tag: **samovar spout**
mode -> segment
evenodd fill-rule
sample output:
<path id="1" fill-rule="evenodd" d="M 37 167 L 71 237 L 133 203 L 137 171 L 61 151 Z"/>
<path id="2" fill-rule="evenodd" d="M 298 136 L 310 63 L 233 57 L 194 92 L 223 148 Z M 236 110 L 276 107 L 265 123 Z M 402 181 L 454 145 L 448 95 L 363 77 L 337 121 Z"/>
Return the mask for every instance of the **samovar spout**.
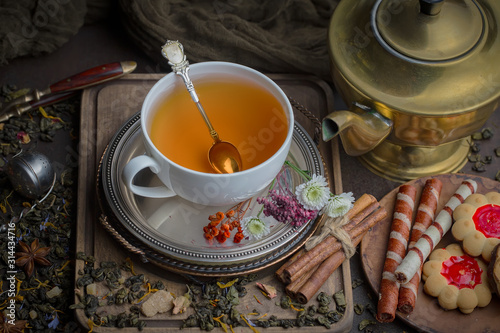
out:
<path id="1" fill-rule="evenodd" d="M 355 103 L 360 112 L 346 111 L 334 111 L 324 118 L 322 122 L 322 136 L 324 141 L 329 141 L 339 134 L 345 150 L 348 155 L 355 156 L 361 155 L 373 149 L 385 139 L 392 130 L 393 122 L 376 111 L 366 106 Z"/>

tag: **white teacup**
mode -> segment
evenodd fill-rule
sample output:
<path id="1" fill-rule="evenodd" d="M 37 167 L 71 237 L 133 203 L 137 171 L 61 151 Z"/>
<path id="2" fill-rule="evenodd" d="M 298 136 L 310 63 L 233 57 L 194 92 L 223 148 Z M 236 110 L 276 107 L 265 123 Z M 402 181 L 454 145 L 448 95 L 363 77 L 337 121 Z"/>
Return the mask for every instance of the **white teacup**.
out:
<path id="1" fill-rule="evenodd" d="M 181 78 L 172 73 L 168 74 L 156 83 L 148 93 L 141 109 L 141 128 L 143 136 L 146 154 L 134 158 L 128 162 L 123 171 L 123 178 L 126 185 L 134 194 L 146 197 L 159 198 L 178 196 L 197 204 L 216 206 L 238 203 L 252 197 L 265 189 L 277 175 L 286 159 L 292 140 L 294 124 L 293 110 L 287 97 L 278 85 L 266 76 L 257 71 L 245 66 L 226 62 L 202 62 L 190 66 L 190 76 L 195 86 L 197 78 L 220 77 L 221 74 L 227 74 L 249 80 L 271 93 L 281 105 L 287 118 L 288 124 L 286 139 L 279 149 L 268 159 L 262 163 L 249 169 L 230 174 L 205 173 L 192 170 L 175 163 L 161 153 L 154 145 L 149 135 L 152 119 L 157 110 L 156 106 L 168 96 L 176 85 L 183 85 Z M 162 182 L 164 186 L 154 187 L 138 186 L 133 183 L 134 178 L 138 172 L 148 167 Z"/>

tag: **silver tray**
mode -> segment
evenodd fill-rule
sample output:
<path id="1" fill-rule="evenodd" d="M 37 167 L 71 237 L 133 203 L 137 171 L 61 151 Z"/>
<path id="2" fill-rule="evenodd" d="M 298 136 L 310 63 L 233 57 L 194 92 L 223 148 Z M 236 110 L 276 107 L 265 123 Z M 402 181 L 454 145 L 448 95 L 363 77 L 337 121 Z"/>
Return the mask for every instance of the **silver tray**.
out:
<path id="1" fill-rule="evenodd" d="M 223 245 L 215 241 L 209 242 L 204 238 L 202 228 L 209 222 L 208 216 L 219 211 L 225 211 L 231 207 L 214 207 L 195 204 L 178 197 L 163 199 L 146 198 L 134 195 L 121 180 L 122 169 L 130 159 L 145 152 L 141 136 L 140 117 L 139 113 L 128 120 L 113 137 L 102 157 L 99 174 L 100 193 L 105 199 L 104 211 L 111 220 L 105 219 L 105 224 L 112 221 L 112 225 L 105 225 L 112 232 L 117 239 L 135 249 L 139 249 L 144 261 L 152 261 L 167 268 L 195 275 L 228 274 L 240 274 L 266 267 L 277 260 L 287 256 L 300 247 L 312 234 L 322 219 L 318 217 L 298 228 L 275 221 L 272 223 L 270 234 L 258 241 L 243 240 L 238 244 L 233 243 L 229 238 Z M 319 150 L 301 125 L 295 122 L 293 139 L 288 159 L 303 169 L 327 177 Z M 136 176 L 135 183 L 144 186 L 158 186 L 159 181 L 154 174 L 148 171 L 144 171 Z M 287 180 L 293 188 L 302 182 L 297 173 L 287 173 Z M 256 215 L 261 206 L 253 199 L 246 216 Z M 267 189 L 255 197 L 266 195 Z"/>

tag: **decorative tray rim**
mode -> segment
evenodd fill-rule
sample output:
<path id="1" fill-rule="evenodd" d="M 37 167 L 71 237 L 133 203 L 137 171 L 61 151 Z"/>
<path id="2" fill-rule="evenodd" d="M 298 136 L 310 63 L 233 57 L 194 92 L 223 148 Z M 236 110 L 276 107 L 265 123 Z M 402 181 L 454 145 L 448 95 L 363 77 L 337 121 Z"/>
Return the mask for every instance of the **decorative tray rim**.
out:
<path id="1" fill-rule="evenodd" d="M 133 252 L 140 254 L 141 260 L 145 262 L 151 261 L 175 271 L 197 275 L 205 275 L 218 274 L 233 275 L 252 272 L 276 263 L 278 259 L 286 257 L 295 251 L 309 239 L 323 220 L 323 216 L 318 216 L 313 220 L 298 229 L 286 225 L 286 233 L 274 240 L 272 244 L 262 245 L 269 249 L 274 244 L 284 243 L 275 249 L 269 250 L 261 255 L 247 258 L 235 255 L 222 255 L 221 251 L 207 254 L 203 261 L 196 261 L 201 254 L 192 253 L 192 259 L 175 255 L 181 251 L 170 245 L 169 252 L 159 251 L 150 240 L 146 242 L 141 234 L 135 234 L 130 228 L 134 222 L 128 216 L 124 222 L 124 216 L 117 216 L 118 205 L 114 198 L 110 197 L 109 188 L 112 184 L 110 180 L 105 178 L 110 176 L 110 171 L 104 169 L 113 167 L 107 161 L 110 157 L 110 153 L 128 133 L 139 131 L 138 121 L 141 115 L 136 113 L 124 123 L 118 132 L 113 136 L 101 157 L 97 174 L 97 184 L 98 199 L 102 214 L 100 220 L 103 225 L 120 243 Z M 325 168 L 322 154 L 316 146 L 312 144 L 312 139 L 299 123 L 295 121 L 294 128 L 294 140 L 292 144 L 296 144 L 303 155 L 305 148 L 312 159 L 307 161 L 316 172 L 320 172 L 328 178 Z M 295 142 L 300 139 L 303 146 Z M 213 265 L 213 260 L 219 260 L 217 264 Z M 250 252 L 255 253 L 256 249 L 249 249 Z M 288 238 L 289 242 L 282 242 Z"/>

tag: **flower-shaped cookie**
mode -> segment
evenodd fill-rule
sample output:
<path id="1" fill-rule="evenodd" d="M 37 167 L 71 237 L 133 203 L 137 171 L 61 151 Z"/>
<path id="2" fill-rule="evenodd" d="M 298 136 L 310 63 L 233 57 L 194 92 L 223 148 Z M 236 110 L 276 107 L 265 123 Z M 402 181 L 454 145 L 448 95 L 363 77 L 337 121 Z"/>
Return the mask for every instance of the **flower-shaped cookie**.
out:
<path id="1" fill-rule="evenodd" d="M 465 252 L 473 257 L 481 255 L 486 262 L 491 261 L 491 253 L 494 247 L 500 243 L 500 193 L 496 192 L 490 192 L 484 195 L 482 194 L 475 194 L 471 195 L 460 205 L 454 210 L 453 215 L 455 222 L 452 228 L 452 233 L 455 239 L 459 241 L 463 241 L 462 245 Z"/>
<path id="2" fill-rule="evenodd" d="M 459 244 L 455 243 L 449 245 L 444 249 L 438 249 L 433 251 L 430 256 L 428 261 L 423 265 L 422 277 L 425 282 L 424 287 L 424 291 L 428 294 L 437 298 L 441 307 L 450 310 L 458 308 L 464 313 L 469 314 L 477 307 L 483 307 L 489 304 L 492 297 L 488 282 L 487 271 L 487 265 L 479 258 L 474 258 L 465 254 Z"/>

